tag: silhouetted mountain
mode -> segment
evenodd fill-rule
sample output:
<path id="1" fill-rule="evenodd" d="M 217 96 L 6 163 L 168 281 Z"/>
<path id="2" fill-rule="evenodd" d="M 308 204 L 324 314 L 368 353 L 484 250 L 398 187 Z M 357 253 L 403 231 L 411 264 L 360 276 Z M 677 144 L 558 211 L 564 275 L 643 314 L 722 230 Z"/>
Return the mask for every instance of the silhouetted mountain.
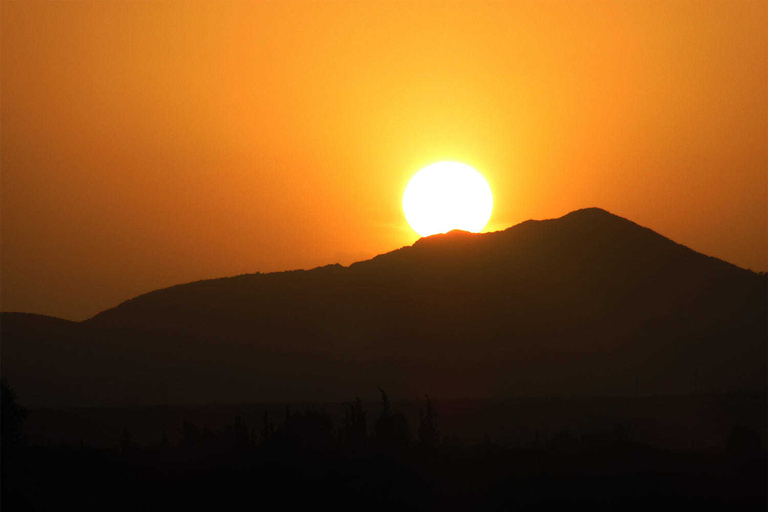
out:
<path id="1" fill-rule="evenodd" d="M 400 396 L 427 392 L 441 397 L 721 392 L 764 389 L 767 370 L 768 281 L 766 277 L 698 253 L 620 217 L 592 207 L 553 220 L 528 221 L 500 232 L 481 234 L 456 232 L 424 238 L 409 246 L 347 267 L 332 265 L 311 270 L 248 275 L 189 283 L 144 294 L 79 324 L 26 315 L 2 314 L 2 370 L 28 404 L 76 404 L 339 399 L 381 386 Z"/>

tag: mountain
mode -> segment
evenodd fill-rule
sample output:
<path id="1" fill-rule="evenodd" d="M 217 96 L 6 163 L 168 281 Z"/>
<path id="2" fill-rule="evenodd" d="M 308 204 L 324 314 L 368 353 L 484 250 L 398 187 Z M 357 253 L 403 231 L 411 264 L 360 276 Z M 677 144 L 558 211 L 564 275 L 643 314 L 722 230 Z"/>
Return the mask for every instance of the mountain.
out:
<path id="1" fill-rule="evenodd" d="M 501 232 L 474 234 L 459 231 L 424 238 L 411 245 L 347 267 L 332 265 L 311 270 L 247 275 L 191 283 L 146 293 L 79 324 L 34 315 L 2 314 L 2 373 L 32 405 L 259 401 L 272 400 L 340 400 L 381 387 L 405 397 L 430 393 L 442 397 L 499 397 L 545 395 L 676 394 L 764 390 L 767 371 L 768 281 L 764 276 L 695 252 L 633 222 L 596 208 L 578 210 L 558 219 L 525 222 Z"/>

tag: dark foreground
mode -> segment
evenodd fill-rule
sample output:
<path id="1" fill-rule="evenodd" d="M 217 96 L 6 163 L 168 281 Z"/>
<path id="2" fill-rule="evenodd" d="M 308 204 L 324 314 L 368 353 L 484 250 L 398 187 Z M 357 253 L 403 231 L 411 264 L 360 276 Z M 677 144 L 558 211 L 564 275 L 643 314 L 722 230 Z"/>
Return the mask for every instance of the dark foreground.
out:
<path id="1" fill-rule="evenodd" d="M 553 510 L 578 503 L 594 509 L 646 510 L 653 506 L 695 508 L 701 510 L 766 510 L 766 454 L 747 449 L 712 453 L 672 453 L 618 441 L 599 446 L 563 439 L 558 444 L 530 449 L 505 449 L 492 444 L 458 447 L 387 449 L 372 447 L 360 451 L 274 444 L 213 449 L 202 444 L 197 447 L 131 448 L 121 451 L 70 447 L 29 447 L 3 459 L 3 510 L 57 510 L 69 505 L 87 509 L 137 510 L 231 508 L 245 506 L 257 508 L 275 504 L 288 507 L 329 505 L 337 509 L 464 510 Z"/>
<path id="2" fill-rule="evenodd" d="M 691 444 L 685 448 L 649 442 L 627 421 L 585 429 L 536 430 L 517 445 L 489 437 L 465 441 L 441 429 L 442 411 L 427 401 L 422 403 L 416 420 L 385 397 L 373 408 L 357 400 L 343 405 L 333 416 L 322 408 L 286 408 L 279 416 L 265 409 L 262 418 L 236 416 L 214 428 L 201 421 L 182 421 L 177 431 L 160 435 L 151 443 L 135 439 L 127 427 L 116 446 L 95 448 L 85 441 L 36 444 L 25 437 L 19 415 L 9 414 L 9 401 L 3 400 L 2 505 L 4 510 L 57 510 L 75 505 L 78 509 L 153 510 L 297 507 L 379 510 L 556 510 L 581 504 L 593 510 L 646 510 L 650 507 L 686 510 L 766 510 L 768 472 L 763 432 L 733 423 L 719 445 Z"/>

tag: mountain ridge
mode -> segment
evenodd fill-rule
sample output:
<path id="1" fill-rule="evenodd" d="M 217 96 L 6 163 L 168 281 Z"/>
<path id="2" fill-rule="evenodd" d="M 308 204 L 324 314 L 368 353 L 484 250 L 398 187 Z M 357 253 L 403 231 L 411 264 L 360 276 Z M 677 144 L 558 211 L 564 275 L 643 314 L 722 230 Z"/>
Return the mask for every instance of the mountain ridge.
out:
<path id="1" fill-rule="evenodd" d="M 296 269 L 265 273 L 259 272 L 242 274 L 234 276 L 206 279 L 185 283 L 178 284 L 148 292 L 127 300 L 114 307 L 101 312 L 82 322 L 90 322 L 105 313 L 147 296 L 174 289 L 207 282 L 233 280 L 268 275 L 283 275 L 291 273 L 295 273 L 349 269 L 388 259 L 415 249 L 419 250 L 454 243 L 464 243 L 477 241 L 485 237 L 492 237 L 509 233 L 517 229 L 530 229 L 545 223 L 556 221 L 587 221 L 591 222 L 600 221 L 604 227 L 606 220 L 616 223 L 622 227 L 637 227 L 649 234 L 662 238 L 675 246 L 710 259 L 736 269 L 753 274 L 757 274 L 749 269 L 744 269 L 724 260 L 715 257 L 704 255 L 659 234 L 649 228 L 641 226 L 629 220 L 616 215 L 598 207 L 592 207 L 576 210 L 556 219 L 536 220 L 528 220 L 502 230 L 485 233 L 474 233 L 458 230 L 454 230 L 444 234 L 438 234 L 420 238 L 410 246 L 406 246 L 375 256 L 368 260 L 358 261 L 346 266 L 337 263 L 325 265 L 308 269 Z"/>
<path id="2" fill-rule="evenodd" d="M 763 388 L 766 374 L 766 324 L 768 320 L 768 280 L 763 276 L 691 250 L 644 227 L 600 209 L 584 209 L 556 219 L 525 222 L 502 231 L 480 234 L 454 232 L 420 239 L 413 244 L 346 267 L 338 265 L 275 273 L 252 274 L 186 283 L 141 295 L 82 322 L 57 326 L 3 315 L 3 375 L 10 373 L 43 402 L 51 397 L 88 403 L 114 400 L 174 402 L 206 397 L 209 401 L 333 397 L 343 399 L 365 388 L 381 387 L 400 394 L 427 392 L 445 397 L 573 394 L 684 393 L 694 390 L 725 391 Z M 96 391 L 86 382 L 99 383 Z"/>

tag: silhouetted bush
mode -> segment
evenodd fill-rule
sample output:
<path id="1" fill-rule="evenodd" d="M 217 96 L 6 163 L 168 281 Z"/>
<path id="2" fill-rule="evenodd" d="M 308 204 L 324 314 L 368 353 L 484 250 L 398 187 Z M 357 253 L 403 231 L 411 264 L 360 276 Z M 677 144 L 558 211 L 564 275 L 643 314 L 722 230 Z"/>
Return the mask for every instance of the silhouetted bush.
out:
<path id="1" fill-rule="evenodd" d="M 282 448 L 304 451 L 317 452 L 329 452 L 337 446 L 334 425 L 329 415 L 323 411 L 307 410 L 299 413 L 287 414 L 285 421 L 277 430 L 272 441 Z"/>
<path id="2" fill-rule="evenodd" d="M 380 389 L 382 400 L 382 410 L 375 424 L 375 439 L 377 444 L 386 450 L 393 449 L 401 449 L 407 447 L 410 443 L 410 432 L 407 420 L 402 413 L 392 411 L 390 402 L 385 391 Z"/>
<path id="3" fill-rule="evenodd" d="M 367 417 L 360 398 L 356 397 L 354 401 L 344 403 L 344 416 L 342 420 L 341 431 L 341 441 L 343 446 L 347 449 L 354 452 L 358 452 L 364 448 L 367 444 Z"/>
<path id="4" fill-rule="evenodd" d="M 202 440 L 202 436 L 199 428 L 192 422 L 184 419 L 181 431 L 181 437 L 180 448 L 187 450 L 194 450 L 200 447 Z"/>

